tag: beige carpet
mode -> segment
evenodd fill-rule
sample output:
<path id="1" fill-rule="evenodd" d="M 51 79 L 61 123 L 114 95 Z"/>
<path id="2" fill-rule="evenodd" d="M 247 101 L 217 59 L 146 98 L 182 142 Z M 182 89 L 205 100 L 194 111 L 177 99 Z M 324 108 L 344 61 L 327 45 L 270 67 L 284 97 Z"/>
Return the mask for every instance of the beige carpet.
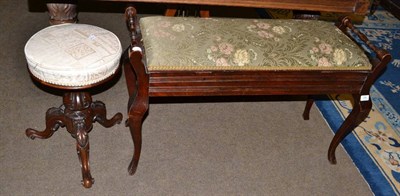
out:
<path id="1" fill-rule="evenodd" d="M 329 143 L 333 135 L 315 106 L 312 110 L 310 121 L 303 121 L 301 116 L 305 101 L 276 101 L 284 98 L 274 97 L 274 101 L 253 101 L 190 103 L 151 103 L 149 114 L 144 123 L 143 130 L 143 147 L 141 161 L 135 176 L 128 176 L 127 169 L 133 150 L 133 146 L 128 129 L 121 124 L 108 129 L 96 124 L 90 135 L 91 150 L 90 158 L 92 174 L 96 182 L 90 190 L 80 186 L 81 172 L 75 149 L 75 141 L 64 128 L 60 129 L 48 140 L 31 140 L 25 136 L 24 129 L 31 127 L 41 130 L 45 128 L 45 113 L 47 108 L 61 105 L 61 97 L 42 90 L 33 84 L 26 69 L 23 48 L 26 41 L 37 31 L 48 26 L 47 15 L 43 12 L 29 12 L 27 1 L 0 0 L 0 77 L 1 81 L 0 90 L 0 195 L 250 195 L 371 195 L 369 188 L 343 149 L 339 147 L 337 151 L 338 165 L 330 165 L 326 156 Z M 90 12 L 80 12 L 80 22 L 97 25 L 115 32 L 123 43 L 124 48 L 128 45 L 128 35 L 126 31 L 122 13 L 96 13 L 96 6 Z M 108 116 L 121 111 L 126 119 L 127 96 L 123 75 L 113 87 L 94 95 L 94 99 L 104 101 L 108 109 Z"/>

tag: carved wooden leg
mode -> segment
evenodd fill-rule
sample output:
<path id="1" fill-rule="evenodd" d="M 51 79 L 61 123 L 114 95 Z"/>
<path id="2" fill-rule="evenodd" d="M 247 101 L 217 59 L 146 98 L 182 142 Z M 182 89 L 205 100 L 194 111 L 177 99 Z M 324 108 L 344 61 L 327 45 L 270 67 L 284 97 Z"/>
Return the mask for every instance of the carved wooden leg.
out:
<path id="1" fill-rule="evenodd" d="M 139 123 L 141 125 L 135 129 L 140 131 L 135 131 L 134 123 L 135 124 L 137 124 L 133 118 L 128 115 L 128 119 L 125 122 L 125 126 L 129 126 L 129 130 L 130 130 L 133 142 L 134 148 L 133 157 L 128 167 L 128 172 L 131 176 L 135 173 L 139 162 L 140 154 L 142 147 L 141 119 Z M 128 89 L 129 98 L 128 105 L 128 113 L 129 113 L 135 97 L 137 93 L 136 76 L 136 75 L 133 70 L 129 61 L 129 54 L 127 53 L 122 54 L 124 61 L 124 71 L 125 75 L 126 85 Z M 129 52 L 129 49 L 125 51 L 125 52 Z"/>
<path id="2" fill-rule="evenodd" d="M 106 108 L 104 103 L 100 101 L 96 101 L 91 104 L 91 109 L 93 110 L 94 116 L 94 121 L 96 121 L 100 123 L 102 125 L 107 128 L 112 126 L 116 124 L 119 124 L 122 120 L 122 114 L 120 113 L 115 114 L 110 120 L 106 118 Z"/>
<path id="3" fill-rule="evenodd" d="M 66 124 L 67 131 L 71 134 L 72 137 L 76 139 L 77 143 L 77 151 L 80 162 L 81 163 L 82 175 L 83 178 L 82 183 L 85 188 L 90 188 L 94 182 L 94 179 L 91 177 L 89 165 L 89 137 L 88 133 L 92 130 L 93 124 L 94 115 L 92 110 L 90 106 L 92 105 L 92 99 L 90 93 L 86 92 L 82 92 L 72 91 L 64 94 L 63 100 L 65 107 L 65 115 L 67 119 Z"/>
<path id="4" fill-rule="evenodd" d="M 64 117 L 63 108 L 57 108 L 53 107 L 53 108 L 48 109 L 46 113 L 46 127 L 44 131 L 39 131 L 29 128 L 26 130 L 26 134 L 29 138 L 33 139 L 38 138 L 42 139 L 46 139 L 52 136 L 54 133 L 60 126 L 63 127 L 64 125 L 65 118 Z"/>
<path id="5" fill-rule="evenodd" d="M 78 141 L 77 144 L 77 152 L 79 160 L 81 165 L 83 181 L 82 179 L 82 185 L 86 188 L 90 188 L 94 182 L 94 180 L 91 175 L 90 171 L 89 158 L 89 140 L 86 145 L 82 147 L 79 143 Z"/>
<path id="6" fill-rule="evenodd" d="M 142 141 L 142 124 L 146 111 L 147 113 L 149 102 L 149 96 L 148 92 L 149 84 L 149 77 L 146 72 L 143 65 L 140 51 L 135 51 L 130 54 L 129 59 L 131 61 L 125 61 L 124 65 L 124 69 L 126 81 L 128 89 L 129 96 L 128 107 L 128 118 L 126 122 L 126 126 L 129 126 L 130 131 L 134 145 L 134 150 L 133 157 L 128 167 L 128 171 L 130 175 L 133 175 L 136 171 L 140 157 Z"/>
<path id="7" fill-rule="evenodd" d="M 352 110 L 336 133 L 330 144 L 328 152 L 328 160 L 329 160 L 331 164 L 336 164 L 335 150 L 341 141 L 355 128 L 363 121 L 365 120 L 371 110 L 372 106 L 372 102 L 370 100 L 366 101 L 360 101 L 360 96 L 358 95 L 353 95 L 354 99 L 354 105 Z"/>
<path id="8" fill-rule="evenodd" d="M 309 116 L 310 110 L 314 102 L 314 99 L 313 101 L 312 97 L 309 96 L 307 100 L 305 108 L 303 114 L 303 119 L 305 120 L 309 120 Z"/>
<path id="9" fill-rule="evenodd" d="M 97 121 L 102 125 L 106 127 L 110 127 L 116 124 L 121 122 L 122 118 L 122 113 L 117 113 L 110 121 L 106 117 L 106 109 L 105 104 L 99 101 L 92 102 L 91 94 L 87 92 L 78 92 L 74 91 L 70 92 L 64 94 L 65 115 L 67 119 L 66 126 L 68 132 L 76 139 L 77 143 L 77 151 L 79 159 L 81 164 L 82 174 L 82 183 L 85 188 L 90 188 L 94 182 L 90 172 L 89 161 L 89 137 L 88 133 L 92 130 L 93 123 Z"/>
<path id="10" fill-rule="evenodd" d="M 142 140 L 142 124 L 144 113 L 143 114 L 133 117 L 133 116 L 128 119 L 127 123 L 129 127 L 132 138 L 134 145 L 134 152 L 133 157 L 128 167 L 128 172 L 131 176 L 132 175 L 136 172 L 140 157 L 141 152 Z"/>
<path id="11" fill-rule="evenodd" d="M 53 25 L 65 23 L 76 23 L 77 21 L 77 6 L 76 4 L 58 3 L 46 3 L 47 6 L 50 19 L 49 20 L 50 24 Z"/>
<path id="12" fill-rule="evenodd" d="M 128 118 L 126 122 L 126 126 L 129 126 L 130 131 L 132 138 L 134 146 L 134 150 L 133 157 L 128 167 L 128 172 L 131 176 L 136 172 L 140 157 L 141 152 L 142 140 L 142 125 L 145 114 L 148 109 L 148 96 L 139 96 L 143 94 L 135 90 L 128 102 Z M 128 75 L 129 77 L 129 72 Z"/>
<path id="13" fill-rule="evenodd" d="M 136 171 L 138 164 L 140 156 L 141 150 L 142 141 L 141 132 L 141 120 L 137 123 L 138 120 L 134 120 L 129 114 L 134 111 L 131 111 L 131 110 L 133 103 L 137 94 L 137 82 L 136 75 L 129 61 L 129 58 L 128 53 L 127 56 L 123 59 L 125 59 L 124 64 L 124 70 L 128 91 L 129 96 L 128 107 L 128 118 L 125 123 L 125 126 L 129 126 L 130 131 L 132 138 L 134 146 L 134 152 L 133 157 L 128 167 L 128 174 L 133 175 Z M 140 124 L 139 127 L 134 127 L 135 123 L 136 124 Z"/>

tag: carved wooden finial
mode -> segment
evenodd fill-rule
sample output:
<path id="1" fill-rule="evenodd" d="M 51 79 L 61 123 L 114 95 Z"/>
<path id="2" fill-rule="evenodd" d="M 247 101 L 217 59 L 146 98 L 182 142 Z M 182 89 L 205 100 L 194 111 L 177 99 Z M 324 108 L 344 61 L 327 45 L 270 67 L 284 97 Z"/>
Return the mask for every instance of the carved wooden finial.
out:
<path id="1" fill-rule="evenodd" d="M 137 19 L 137 13 L 136 9 L 132 6 L 130 6 L 126 8 L 125 13 L 126 24 L 128 29 L 130 33 L 131 41 L 131 45 L 134 46 L 137 44 L 140 39 L 140 30 L 139 25 Z"/>
<path id="2" fill-rule="evenodd" d="M 135 20 L 137 12 L 135 8 L 131 6 L 130 6 L 126 8 L 125 13 L 126 21 L 128 29 L 130 32 L 134 32 L 136 31 L 135 24 Z"/>

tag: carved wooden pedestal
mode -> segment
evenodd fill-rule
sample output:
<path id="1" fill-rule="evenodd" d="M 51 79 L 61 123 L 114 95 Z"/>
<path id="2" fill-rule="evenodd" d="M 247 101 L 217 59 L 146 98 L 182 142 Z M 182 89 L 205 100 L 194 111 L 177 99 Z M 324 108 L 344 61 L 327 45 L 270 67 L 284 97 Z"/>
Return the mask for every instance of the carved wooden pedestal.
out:
<path id="1" fill-rule="evenodd" d="M 64 94 L 63 99 L 63 105 L 58 108 L 54 107 L 50 108 L 46 113 L 46 127 L 44 131 L 39 131 L 29 128 L 26 131 L 26 135 L 32 139 L 38 138 L 42 139 L 46 139 L 52 136 L 55 131 L 60 127 L 66 127 L 67 130 L 77 142 L 77 152 L 81 164 L 83 180 L 82 183 L 85 188 L 90 188 L 94 182 L 90 172 L 89 161 L 89 138 L 88 134 L 92 129 L 94 122 L 98 122 L 105 127 L 110 127 L 122 121 L 122 114 L 120 113 L 115 114 L 111 119 L 106 119 L 106 108 L 104 103 L 100 101 L 93 101 L 89 92 L 72 91 Z"/>

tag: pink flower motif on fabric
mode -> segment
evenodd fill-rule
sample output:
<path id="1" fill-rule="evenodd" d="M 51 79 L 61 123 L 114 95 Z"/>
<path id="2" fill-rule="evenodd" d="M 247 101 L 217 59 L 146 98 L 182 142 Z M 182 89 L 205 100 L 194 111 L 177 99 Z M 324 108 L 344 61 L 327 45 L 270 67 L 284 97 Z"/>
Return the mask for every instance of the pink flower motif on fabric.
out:
<path id="1" fill-rule="evenodd" d="M 232 44 L 226 43 L 222 43 L 220 44 L 219 45 L 219 49 L 221 52 L 222 53 L 228 55 L 229 55 L 233 52 L 234 48 Z"/>
<path id="2" fill-rule="evenodd" d="M 319 48 L 322 53 L 329 54 L 332 52 L 332 46 L 330 44 L 322 43 L 319 45 Z"/>
<path id="3" fill-rule="evenodd" d="M 318 66 L 325 67 L 327 67 L 332 66 L 328 59 L 325 57 L 323 57 L 319 59 L 318 62 Z"/>
<path id="4" fill-rule="evenodd" d="M 230 66 L 225 58 L 218 58 L 216 61 L 216 66 Z"/>
<path id="5" fill-rule="evenodd" d="M 259 22 L 261 23 L 258 23 L 256 24 L 258 28 L 263 29 L 269 29 L 270 27 L 271 26 L 267 23 Z"/>
<path id="6" fill-rule="evenodd" d="M 270 38 L 274 37 L 274 35 L 268 32 L 264 31 L 259 31 L 257 32 L 260 37 L 266 38 Z"/>

